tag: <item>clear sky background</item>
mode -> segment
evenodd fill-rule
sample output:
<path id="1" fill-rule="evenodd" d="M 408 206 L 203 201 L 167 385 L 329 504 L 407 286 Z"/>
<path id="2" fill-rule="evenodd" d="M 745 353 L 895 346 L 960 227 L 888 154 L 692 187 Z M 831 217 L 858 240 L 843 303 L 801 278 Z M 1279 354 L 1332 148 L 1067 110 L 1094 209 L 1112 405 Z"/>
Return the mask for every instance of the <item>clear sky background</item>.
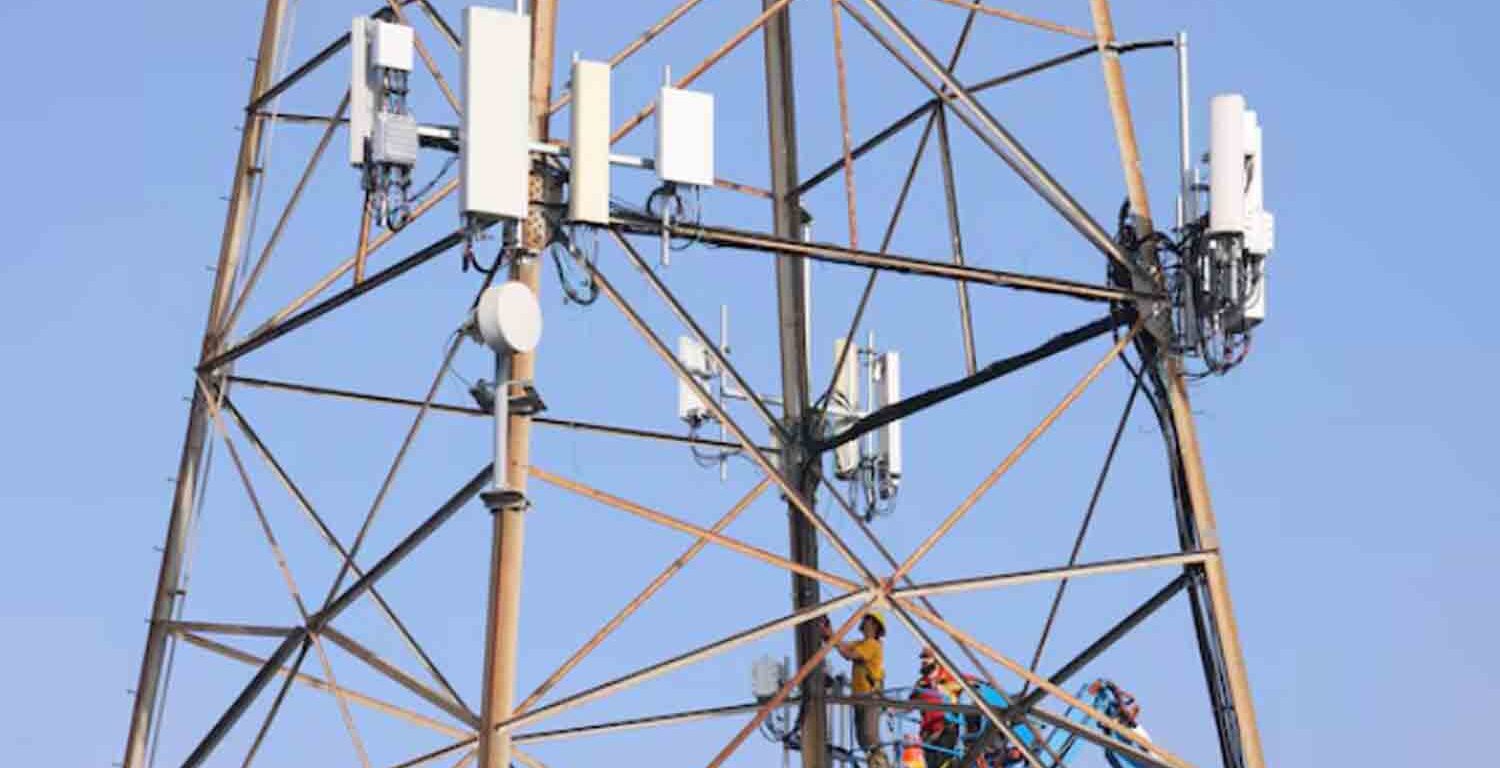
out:
<path id="1" fill-rule="evenodd" d="M 1266 127 L 1267 199 L 1278 219 L 1268 319 L 1244 368 L 1194 388 L 1196 409 L 1267 755 L 1272 766 L 1482 763 L 1482 737 L 1500 714 L 1495 549 L 1500 542 L 1492 292 L 1500 282 L 1493 236 L 1500 88 L 1489 40 L 1500 14 L 1490 3 L 1117 2 L 1123 40 L 1192 34 L 1195 142 L 1204 147 L 1208 95 L 1244 91 Z M 4 111 L 6 252 L 0 262 L 1 392 L 8 416 L 0 443 L 0 500 L 8 545 L 0 559 L 0 765 L 104 767 L 120 758 L 189 394 L 260 15 L 260 3 L 65 4 L 17 1 L 0 6 L 8 107 Z M 548 487 L 537 487 L 529 531 L 520 687 L 524 694 L 689 541 Z M 919 581 L 1056 564 L 1063 559 L 1129 383 L 1113 368 L 915 573 Z M 247 359 L 237 372 L 420 397 L 477 282 L 452 255 Z M 896 515 L 875 524 L 900 556 L 920 540 L 1104 351 L 1099 341 L 908 423 L 906 488 Z M 352 538 L 411 415 L 400 410 L 236 389 L 236 401 L 342 537 Z M 610 305 L 564 306 L 549 268 L 543 301 L 548 325 L 538 382 L 554 414 L 678 431 L 671 378 Z M 558 688 L 565 694 L 786 612 L 786 578 L 773 569 L 712 548 Z M 1111 222 L 1123 191 L 1097 61 L 1086 59 L 984 100 L 1101 221 Z M 476 708 L 489 521 L 473 503 L 381 587 Z M 1100 280 L 1103 262 L 954 121 L 969 259 L 988 266 Z M 289 625 L 298 621 L 222 445 L 211 475 L 188 607 L 191 618 Z M 707 525 L 758 479 L 737 459 L 725 484 L 679 449 L 538 430 L 536 464 Z M 1199 765 L 1217 759 L 1186 609 L 1176 602 L 1093 667 L 1137 692 L 1154 736 Z M 730 305 L 736 361 L 760 388 L 776 384 L 771 266 L 766 257 L 697 249 L 678 254 L 665 279 L 703 319 Z M 340 134 L 244 317 L 257 323 L 351 251 L 358 205 Z M 1143 410 L 1134 415 L 1084 559 L 1166 551 L 1174 543 L 1159 436 Z M 373 529 L 361 562 L 372 562 L 488 458 L 484 421 L 434 415 Z M 909 391 L 962 373 L 952 286 L 943 282 L 883 277 L 867 328 L 906 358 Z M 791 652 L 780 636 L 539 727 L 745 701 L 751 659 Z M 758 36 L 697 85 L 718 95 L 720 175 L 766 185 Z M 827 3 L 802 0 L 794 13 L 804 176 L 838 154 Z M 615 74 L 617 122 L 648 101 L 664 64 L 682 73 L 753 14 L 757 3 L 714 0 Z M 1173 58 L 1160 50 L 1125 59 L 1158 220 L 1170 223 L 1176 157 Z M 160 764 L 178 760 L 246 680 L 249 668 L 187 648 L 180 652 Z M 731 719 L 660 734 L 604 737 L 535 748 L 553 766 L 605 761 L 701 764 L 742 722 Z M 1091 318 L 1096 308 L 975 288 L 981 363 Z M 292 694 L 261 765 L 355 764 L 331 699 L 301 688 Z M 1053 668 L 1168 578 L 1149 573 L 1074 585 L 1042 668 Z M 1028 657 L 1051 591 L 1031 588 L 938 602 L 953 619 L 1014 656 Z M 854 133 L 863 137 L 926 96 L 849 23 Z M 559 52 L 606 58 L 670 4 L 563 0 Z M 256 457 L 245 459 L 307 602 L 320 604 L 337 565 Z M 983 18 L 958 74 L 970 82 L 1067 50 L 1077 42 Z M 824 265 L 814 268 L 814 376 L 823 383 L 864 273 Z M 858 166 L 861 244 L 876 245 L 915 139 L 910 133 Z M 931 155 L 893 250 L 945 259 L 941 201 Z M 317 132 L 302 126 L 277 131 L 257 250 Z M 376 765 L 387 765 L 446 739 L 363 710 L 355 715 Z M 300 3 L 289 60 L 300 61 L 346 28 L 355 4 Z M 601 265 L 669 341 L 678 328 L 612 246 L 601 245 Z M 946 55 L 964 13 L 926 0 L 902 0 L 929 46 Z M 342 56 L 281 104 L 288 111 L 327 112 L 336 101 L 348 66 Z M 783 510 L 769 493 L 728 532 L 784 552 Z M 841 186 L 835 178 L 808 198 L 819 240 L 847 240 Z M 362 605 L 338 625 L 404 666 L 411 661 L 375 612 Z M 765 203 L 716 192 L 704 197 L 708 220 L 768 229 Z M 331 651 L 339 681 L 414 708 L 423 704 Z M 373 260 L 385 265 L 453 226 L 451 201 Z M 1086 2 L 1036 1 L 1006 6 L 1086 27 Z M 909 683 L 916 645 L 895 627 L 889 645 L 891 684 Z M 417 113 L 430 122 L 454 120 L 428 79 L 418 76 Z M 219 757 L 235 765 L 263 711 L 254 710 Z M 780 753 L 755 737 L 734 764 L 770 764 Z M 457 367 L 469 379 L 487 374 L 484 354 L 466 347 Z M 456 86 L 459 71 L 437 37 L 419 25 Z M 619 194 L 639 203 L 650 185 L 619 174 Z M 622 143 L 623 152 L 650 153 L 650 124 Z M 448 382 L 441 397 L 463 403 L 462 387 Z M 424 155 L 420 179 L 441 163 Z M 1104 765 L 1096 749 L 1076 764 Z"/>

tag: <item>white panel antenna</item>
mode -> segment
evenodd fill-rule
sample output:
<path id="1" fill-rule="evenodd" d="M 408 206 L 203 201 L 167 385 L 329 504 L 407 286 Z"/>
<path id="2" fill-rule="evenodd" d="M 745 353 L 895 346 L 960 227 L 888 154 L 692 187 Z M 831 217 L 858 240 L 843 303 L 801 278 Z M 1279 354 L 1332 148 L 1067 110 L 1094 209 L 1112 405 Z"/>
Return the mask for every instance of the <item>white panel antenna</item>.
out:
<path id="1" fill-rule="evenodd" d="M 715 178 L 714 157 L 714 97 L 710 94 L 667 87 L 660 88 L 656 120 L 656 173 L 663 181 L 701 186 L 712 186 Z"/>
<path id="2" fill-rule="evenodd" d="M 369 27 L 373 20 L 361 15 L 352 19 L 350 45 L 351 53 L 351 70 L 349 116 L 349 160 L 352 165 L 359 166 L 364 163 L 366 142 L 372 136 L 376 98 L 376 90 L 372 71 L 369 65 Z"/>
<path id="3" fill-rule="evenodd" d="M 1253 254 L 1262 255 L 1268 254 L 1274 246 L 1274 219 L 1264 206 L 1264 157 L 1263 136 L 1257 113 L 1248 109 L 1245 113 L 1246 153 L 1246 250 Z"/>
<path id="4" fill-rule="evenodd" d="M 609 224 L 610 168 L 611 71 L 608 62 L 574 61 L 572 75 L 571 132 L 569 194 L 569 219 L 576 222 Z"/>
<path id="5" fill-rule="evenodd" d="M 860 372 L 859 349 L 850 348 L 836 376 L 830 411 L 841 417 L 858 418 L 860 410 Z M 852 440 L 835 447 L 835 475 L 840 479 L 851 479 L 857 475 L 860 465 L 860 440 Z M 848 344 L 847 339 L 834 339 L 834 361 L 839 360 Z"/>
<path id="6" fill-rule="evenodd" d="M 786 663 L 769 656 L 764 656 L 757 659 L 752 666 L 752 693 L 757 701 L 764 701 L 773 697 L 786 681 L 788 676 Z"/>
<path id="7" fill-rule="evenodd" d="M 690 373 L 702 383 L 706 384 L 711 378 L 713 374 L 711 359 L 706 347 L 695 339 L 684 336 L 678 338 L 677 351 L 678 359 Z M 685 381 L 679 379 L 677 383 L 678 401 L 678 417 L 689 424 L 696 424 L 708 420 L 713 415 L 707 405 Z"/>
<path id="8" fill-rule="evenodd" d="M 889 488 L 881 487 L 882 498 L 893 494 L 902 474 L 902 420 L 897 419 L 879 430 L 877 440 L 877 464 L 882 465 L 889 480 Z M 899 353 L 892 351 L 880 356 L 877 369 L 876 410 L 900 402 L 901 396 Z"/>
<path id="9" fill-rule="evenodd" d="M 412 28 L 403 25 L 375 20 L 370 25 L 369 57 L 371 66 L 408 72 L 413 70 L 413 59 L 414 37 Z"/>
<path id="10" fill-rule="evenodd" d="M 461 133 L 461 209 L 464 214 L 484 219 L 523 219 L 527 216 L 530 162 L 529 121 L 530 20 L 524 15 L 485 7 L 469 7 L 464 10 L 463 23 L 464 36 L 462 78 L 463 111 Z"/>

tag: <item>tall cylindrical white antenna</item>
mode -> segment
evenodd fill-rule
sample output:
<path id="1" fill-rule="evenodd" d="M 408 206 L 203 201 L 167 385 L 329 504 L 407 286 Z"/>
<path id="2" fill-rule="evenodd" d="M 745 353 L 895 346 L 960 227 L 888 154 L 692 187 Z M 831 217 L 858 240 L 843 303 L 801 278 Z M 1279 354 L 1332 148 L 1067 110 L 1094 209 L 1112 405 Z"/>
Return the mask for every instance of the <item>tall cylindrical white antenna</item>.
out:
<path id="1" fill-rule="evenodd" d="M 1213 97 L 1210 109 L 1210 212 L 1209 233 L 1214 234 L 1243 234 L 1246 228 L 1245 117 L 1245 100 L 1240 94 L 1226 94 Z"/>

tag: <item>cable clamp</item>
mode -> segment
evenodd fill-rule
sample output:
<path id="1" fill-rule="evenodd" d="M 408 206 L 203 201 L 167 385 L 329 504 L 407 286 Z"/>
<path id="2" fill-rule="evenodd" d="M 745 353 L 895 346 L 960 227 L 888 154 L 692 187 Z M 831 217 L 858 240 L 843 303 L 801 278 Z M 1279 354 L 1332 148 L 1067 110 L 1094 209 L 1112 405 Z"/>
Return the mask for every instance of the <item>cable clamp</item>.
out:
<path id="1" fill-rule="evenodd" d="M 532 506 L 524 493 L 513 489 L 502 488 L 483 491 L 479 494 L 480 498 L 492 514 L 507 511 L 526 511 Z"/>

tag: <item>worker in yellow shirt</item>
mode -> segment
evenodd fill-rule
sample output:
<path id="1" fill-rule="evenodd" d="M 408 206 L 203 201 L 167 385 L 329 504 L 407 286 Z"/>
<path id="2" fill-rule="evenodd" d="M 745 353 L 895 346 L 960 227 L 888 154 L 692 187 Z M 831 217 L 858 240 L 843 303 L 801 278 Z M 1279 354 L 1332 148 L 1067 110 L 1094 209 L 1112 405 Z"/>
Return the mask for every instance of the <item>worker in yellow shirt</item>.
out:
<path id="1" fill-rule="evenodd" d="M 880 613 L 872 611 L 866 614 L 860 622 L 861 639 L 836 643 L 835 649 L 852 663 L 851 678 L 852 693 L 856 697 L 880 698 L 884 687 L 883 640 L 886 630 Z M 873 704 L 855 706 L 856 736 L 860 746 L 867 752 L 870 768 L 887 768 L 888 762 L 880 746 L 879 730 L 880 706 Z M 832 637 L 831 627 L 824 623 L 823 632 L 825 642 Z"/>

